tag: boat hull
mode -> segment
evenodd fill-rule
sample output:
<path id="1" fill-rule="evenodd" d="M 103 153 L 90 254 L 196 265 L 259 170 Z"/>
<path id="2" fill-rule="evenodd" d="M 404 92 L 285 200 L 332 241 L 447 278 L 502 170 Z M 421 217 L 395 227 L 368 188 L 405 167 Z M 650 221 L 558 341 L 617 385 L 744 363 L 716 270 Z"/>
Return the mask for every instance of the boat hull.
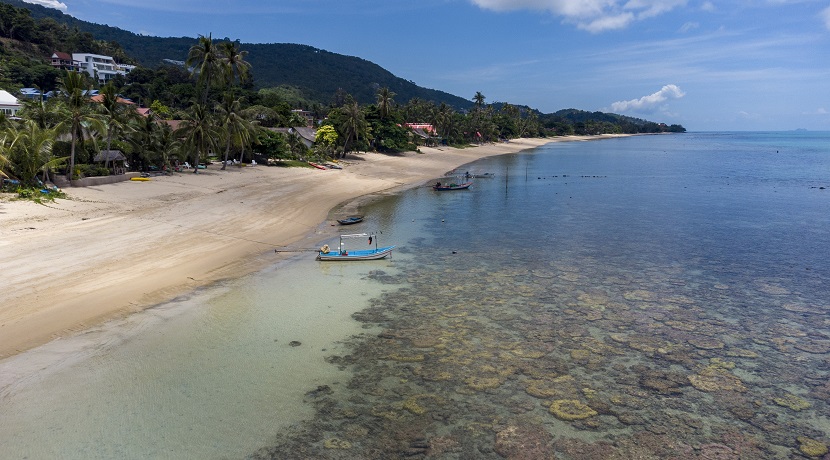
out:
<path id="1" fill-rule="evenodd" d="M 437 191 L 441 191 L 462 190 L 467 189 L 472 185 L 472 181 L 464 184 L 445 186 L 439 186 L 433 185 L 433 190 Z"/>
<path id="2" fill-rule="evenodd" d="M 332 251 L 328 253 L 318 252 L 317 259 L 321 261 L 345 261 L 368 260 L 375 260 L 382 259 L 390 255 L 395 246 L 391 246 L 374 249 L 350 251 L 344 254 Z"/>
<path id="3" fill-rule="evenodd" d="M 359 217 L 355 216 L 356 217 L 349 217 L 345 219 L 341 219 L 337 220 L 338 223 L 342 225 L 350 225 L 359 223 L 363 221 L 363 217 Z"/>

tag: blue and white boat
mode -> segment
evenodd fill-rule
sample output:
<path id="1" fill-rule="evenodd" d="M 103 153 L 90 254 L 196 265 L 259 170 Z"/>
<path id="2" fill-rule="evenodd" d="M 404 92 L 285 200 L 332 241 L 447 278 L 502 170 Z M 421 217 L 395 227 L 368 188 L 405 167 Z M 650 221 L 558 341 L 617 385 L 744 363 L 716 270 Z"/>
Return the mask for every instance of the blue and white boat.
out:
<path id="1" fill-rule="evenodd" d="M 343 261 L 366 260 L 375 260 L 384 258 L 390 255 L 395 246 L 378 247 L 376 234 L 362 233 L 356 234 L 340 235 L 340 240 L 339 247 L 333 249 L 325 245 L 318 250 L 317 260 L 324 261 Z M 368 243 L 369 249 L 357 249 L 351 250 L 347 249 L 344 240 L 351 240 L 368 239 Z M 374 242 L 374 248 L 371 247 Z"/>

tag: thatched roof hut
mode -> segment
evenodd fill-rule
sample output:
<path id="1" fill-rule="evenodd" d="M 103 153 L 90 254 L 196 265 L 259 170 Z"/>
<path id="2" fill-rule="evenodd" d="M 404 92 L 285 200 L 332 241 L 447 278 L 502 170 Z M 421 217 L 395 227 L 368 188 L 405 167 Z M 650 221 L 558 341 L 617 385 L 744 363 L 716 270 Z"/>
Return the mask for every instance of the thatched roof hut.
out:
<path id="1" fill-rule="evenodd" d="M 119 161 L 124 161 L 127 159 L 124 155 L 120 150 L 101 150 L 94 158 L 94 162 Z"/>

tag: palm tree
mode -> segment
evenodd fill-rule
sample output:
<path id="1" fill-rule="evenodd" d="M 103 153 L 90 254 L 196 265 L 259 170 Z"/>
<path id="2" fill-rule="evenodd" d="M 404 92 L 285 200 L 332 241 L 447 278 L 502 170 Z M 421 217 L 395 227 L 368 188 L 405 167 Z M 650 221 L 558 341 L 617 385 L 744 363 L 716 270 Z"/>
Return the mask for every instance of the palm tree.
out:
<path id="1" fill-rule="evenodd" d="M 302 159 L 301 152 L 305 150 L 305 147 L 300 137 L 297 133 L 292 131 L 287 134 L 286 138 L 289 149 L 294 157 L 297 158 Z"/>
<path id="2" fill-rule="evenodd" d="M 475 102 L 476 107 L 480 109 L 484 104 L 485 97 L 481 92 L 477 91 L 474 96 L 473 98 L 474 104 Z"/>
<path id="3" fill-rule="evenodd" d="M 52 158 L 52 148 L 55 135 L 54 129 L 40 128 L 34 120 L 27 120 L 20 130 L 11 130 L 8 134 L 8 150 L 14 158 L 13 165 L 16 176 L 20 179 L 22 184 L 31 186 L 35 185 L 35 179 L 39 171 L 43 173 L 43 183 L 49 180 L 48 171 L 52 168 L 56 168 L 65 162 L 67 158 Z"/>
<path id="4" fill-rule="evenodd" d="M 104 130 L 103 126 L 95 115 L 87 99 L 86 94 L 91 88 L 86 78 L 86 74 L 68 71 L 59 81 L 60 89 L 65 106 L 67 120 L 58 125 L 58 131 L 69 130 L 71 137 L 71 148 L 68 177 L 71 179 L 74 174 L 76 147 L 79 136 L 83 137 L 85 129 L 91 127 L 100 132 Z"/>
<path id="5" fill-rule="evenodd" d="M 340 132 L 344 134 L 345 139 L 342 156 L 345 157 L 350 141 L 359 139 L 361 135 L 366 135 L 367 125 L 364 115 L 356 101 L 352 100 L 339 109 L 343 117 L 342 121 L 339 127 Z"/>
<path id="6" fill-rule="evenodd" d="M 160 157 L 163 166 L 169 167 L 171 157 L 178 156 L 181 146 L 181 144 L 168 124 L 161 124 L 155 133 L 154 140 L 154 144 Z"/>
<path id="7" fill-rule="evenodd" d="M 19 114 L 21 118 L 35 121 L 38 125 L 42 129 L 55 127 L 60 121 L 60 107 L 56 107 L 59 103 L 59 98 L 44 99 L 42 96 L 37 99 L 24 99 L 22 103 L 22 108 Z"/>
<path id="8" fill-rule="evenodd" d="M 131 122 L 129 141 L 132 146 L 131 162 L 145 164 L 150 161 L 153 154 L 156 148 L 156 141 L 160 125 L 151 117 L 135 117 Z"/>
<path id="9" fill-rule="evenodd" d="M 211 34 L 206 37 L 200 35 L 198 43 L 192 46 L 189 50 L 186 65 L 191 68 L 193 74 L 198 73 L 198 82 L 201 86 L 202 91 L 201 104 L 205 105 L 214 78 L 220 71 L 219 61 L 220 57 L 219 51 L 213 42 Z"/>
<path id="10" fill-rule="evenodd" d="M 106 128 L 106 149 L 109 153 L 111 149 L 112 136 L 127 129 L 127 106 L 119 101 L 116 89 L 112 82 L 108 82 L 100 91 L 102 98 L 100 107 Z M 105 169 L 109 167 L 109 155 L 106 156 L 104 165 Z"/>
<path id="11" fill-rule="evenodd" d="M 393 92 L 387 87 L 384 87 L 378 90 L 377 99 L 378 109 L 380 113 L 382 119 L 387 118 L 389 114 L 394 103 L 393 97 L 397 94 Z"/>
<path id="12" fill-rule="evenodd" d="M 430 119 L 434 126 L 439 136 L 448 137 L 453 123 L 454 110 L 448 105 L 442 102 L 438 107 L 433 110 Z"/>
<path id="13" fill-rule="evenodd" d="M 247 136 L 246 130 L 245 121 L 241 114 L 241 99 L 234 99 L 230 92 L 226 92 L 221 103 L 216 107 L 219 118 L 219 125 L 222 126 L 223 136 L 226 142 L 226 147 L 223 161 L 222 170 L 226 169 L 231 146 L 232 143 L 239 144 L 243 143 L 242 137 Z"/>
<path id="14" fill-rule="evenodd" d="M 238 49 L 238 42 L 233 42 L 227 41 L 219 44 L 219 61 L 225 77 L 225 84 L 232 87 L 237 78 L 241 85 L 248 77 L 251 64 L 243 59 L 249 53 Z"/>
<path id="15" fill-rule="evenodd" d="M 202 153 L 206 153 L 212 147 L 216 146 L 215 140 L 221 136 L 213 116 L 205 105 L 194 102 L 191 107 L 185 119 L 175 134 L 184 139 L 184 144 L 194 153 L 194 173 L 198 173 L 198 167 L 201 159 Z"/>
<path id="16" fill-rule="evenodd" d="M 10 157 L 10 149 L 8 145 L 10 141 L 8 140 L 10 136 L 8 131 L 0 133 L 0 177 L 4 178 L 8 177 L 9 169 L 11 164 Z"/>

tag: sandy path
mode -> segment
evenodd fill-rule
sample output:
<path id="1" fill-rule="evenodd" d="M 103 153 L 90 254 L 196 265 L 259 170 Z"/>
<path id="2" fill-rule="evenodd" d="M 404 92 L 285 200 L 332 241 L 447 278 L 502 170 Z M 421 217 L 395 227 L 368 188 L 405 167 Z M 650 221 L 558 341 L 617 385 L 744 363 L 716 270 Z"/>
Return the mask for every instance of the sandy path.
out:
<path id="1" fill-rule="evenodd" d="M 222 278 L 236 277 L 261 268 L 283 256 L 274 252 L 276 248 L 322 240 L 318 233 L 332 208 L 349 200 L 377 192 L 389 192 L 420 184 L 476 159 L 535 147 L 551 141 L 536 139 L 462 149 L 421 149 L 423 154 L 411 152 L 404 155 L 353 154 L 343 170 L 322 170 L 256 166 L 220 171 L 216 164 L 199 174 L 185 173 L 154 178 L 147 182 L 125 182 L 95 187 L 66 189 L 71 199 L 43 205 L 20 201 L 0 201 L 0 359 L 70 333 L 80 331 L 102 321 L 143 309 Z"/>

